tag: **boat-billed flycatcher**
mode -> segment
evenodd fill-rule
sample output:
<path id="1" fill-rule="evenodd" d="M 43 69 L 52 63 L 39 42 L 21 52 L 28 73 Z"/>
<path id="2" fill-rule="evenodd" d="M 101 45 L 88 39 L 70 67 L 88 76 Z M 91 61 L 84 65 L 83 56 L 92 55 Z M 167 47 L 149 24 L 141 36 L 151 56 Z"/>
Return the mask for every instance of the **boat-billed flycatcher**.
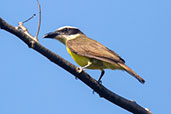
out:
<path id="1" fill-rule="evenodd" d="M 44 38 L 49 38 L 56 39 L 63 43 L 66 46 L 67 50 L 72 57 L 75 61 L 76 63 L 80 65 L 82 69 L 86 69 L 84 68 L 91 69 L 98 69 L 102 71 L 100 77 L 98 81 L 100 82 L 102 77 L 104 74 L 104 69 L 110 69 L 114 70 L 116 69 L 123 70 L 127 72 L 133 76 L 137 79 L 142 83 L 143 83 L 146 81 L 142 78 L 130 68 L 129 67 L 125 65 L 125 61 L 117 54 L 113 51 L 109 49 L 100 43 L 94 40 L 89 38 L 82 32 L 78 29 L 79 28 L 69 26 L 65 26 L 58 29 L 55 32 L 51 32 L 45 35 Z"/>

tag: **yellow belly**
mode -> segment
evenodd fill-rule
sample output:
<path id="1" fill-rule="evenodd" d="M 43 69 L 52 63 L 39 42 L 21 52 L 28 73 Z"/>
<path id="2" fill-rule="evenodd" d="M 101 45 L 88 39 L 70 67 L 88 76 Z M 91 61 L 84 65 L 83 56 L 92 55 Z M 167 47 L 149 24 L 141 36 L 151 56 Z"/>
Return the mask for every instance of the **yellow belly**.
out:
<path id="1" fill-rule="evenodd" d="M 122 69 L 119 65 L 115 64 L 108 63 L 100 60 L 94 59 L 90 61 L 90 58 L 78 55 L 70 51 L 68 47 L 67 50 L 77 64 L 83 67 L 84 66 L 85 66 L 90 62 L 93 64 L 89 67 L 86 68 L 91 69 L 102 69 L 100 70 L 105 69 L 114 69 L 112 70 L 117 69 Z"/>

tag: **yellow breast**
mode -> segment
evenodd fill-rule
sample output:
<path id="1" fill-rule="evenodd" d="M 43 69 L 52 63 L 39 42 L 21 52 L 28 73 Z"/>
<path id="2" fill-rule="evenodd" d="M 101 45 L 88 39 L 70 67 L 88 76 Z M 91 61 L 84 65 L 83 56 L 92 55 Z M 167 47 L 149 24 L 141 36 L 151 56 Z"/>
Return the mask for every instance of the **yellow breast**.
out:
<path id="1" fill-rule="evenodd" d="M 70 54 L 76 63 L 83 67 L 83 66 L 87 65 L 88 61 L 89 63 L 89 58 L 81 56 L 78 55 L 70 51 L 68 47 L 67 49 L 68 53 Z"/>
<path id="2" fill-rule="evenodd" d="M 90 69 L 114 69 L 112 70 L 117 69 L 122 69 L 119 65 L 115 64 L 113 64 L 102 61 L 94 59 L 93 61 L 89 61 L 91 60 L 87 57 L 81 56 L 76 54 L 72 52 L 71 52 L 69 48 L 67 48 L 67 50 L 77 64 L 83 67 L 84 66 L 85 66 L 90 62 L 93 64 L 89 67 L 87 68 Z"/>

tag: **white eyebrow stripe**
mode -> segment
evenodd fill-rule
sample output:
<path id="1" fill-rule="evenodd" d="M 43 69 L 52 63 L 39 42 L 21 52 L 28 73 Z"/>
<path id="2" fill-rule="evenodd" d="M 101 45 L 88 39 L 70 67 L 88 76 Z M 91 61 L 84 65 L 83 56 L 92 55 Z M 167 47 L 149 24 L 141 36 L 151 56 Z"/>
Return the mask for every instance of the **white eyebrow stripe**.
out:
<path id="1" fill-rule="evenodd" d="M 56 30 L 61 30 L 65 28 L 72 28 L 79 29 L 76 27 L 68 26 L 64 26 L 59 28 Z"/>

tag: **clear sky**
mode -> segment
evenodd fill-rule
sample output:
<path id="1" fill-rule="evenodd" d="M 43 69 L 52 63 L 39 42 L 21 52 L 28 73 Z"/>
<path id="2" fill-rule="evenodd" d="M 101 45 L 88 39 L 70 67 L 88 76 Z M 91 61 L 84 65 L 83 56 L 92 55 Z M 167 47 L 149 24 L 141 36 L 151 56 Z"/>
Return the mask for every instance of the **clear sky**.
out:
<path id="1" fill-rule="evenodd" d="M 88 36 L 100 42 L 116 52 L 123 58 L 125 59 L 127 65 L 133 69 L 146 80 L 144 86 L 126 72 L 118 71 L 106 70 L 106 73 L 102 80 L 104 85 L 105 86 L 116 93 L 128 99 L 134 100 L 143 107 L 147 107 L 155 114 L 167 114 L 171 113 L 170 109 L 171 95 L 171 69 L 170 65 L 171 51 L 171 0 L 86 0 L 40 0 L 42 11 L 42 20 L 39 38 L 40 43 L 57 54 L 76 65 L 65 49 L 64 45 L 57 41 L 48 39 L 43 39 L 42 36 L 47 33 L 53 31 L 59 27 L 66 25 L 75 26 L 79 28 Z M 92 94 L 92 90 L 79 80 L 75 80 L 73 76 L 58 66 L 57 66 L 41 55 L 28 47 L 15 36 L 8 33 L 0 29 L 0 110 L 0 114 L 76 114 L 130 114 L 127 111 L 101 98 L 96 94 Z M 38 8 L 36 0 L 1 0 L 0 16 L 15 27 L 19 21 L 23 21 L 30 17 L 34 13 L 38 14 Z M 38 19 L 37 15 L 35 18 L 25 24 L 32 35 L 36 34 Z M 93 76 L 93 78 L 98 79 L 101 71 L 95 70 L 87 70 L 88 73 Z"/>

